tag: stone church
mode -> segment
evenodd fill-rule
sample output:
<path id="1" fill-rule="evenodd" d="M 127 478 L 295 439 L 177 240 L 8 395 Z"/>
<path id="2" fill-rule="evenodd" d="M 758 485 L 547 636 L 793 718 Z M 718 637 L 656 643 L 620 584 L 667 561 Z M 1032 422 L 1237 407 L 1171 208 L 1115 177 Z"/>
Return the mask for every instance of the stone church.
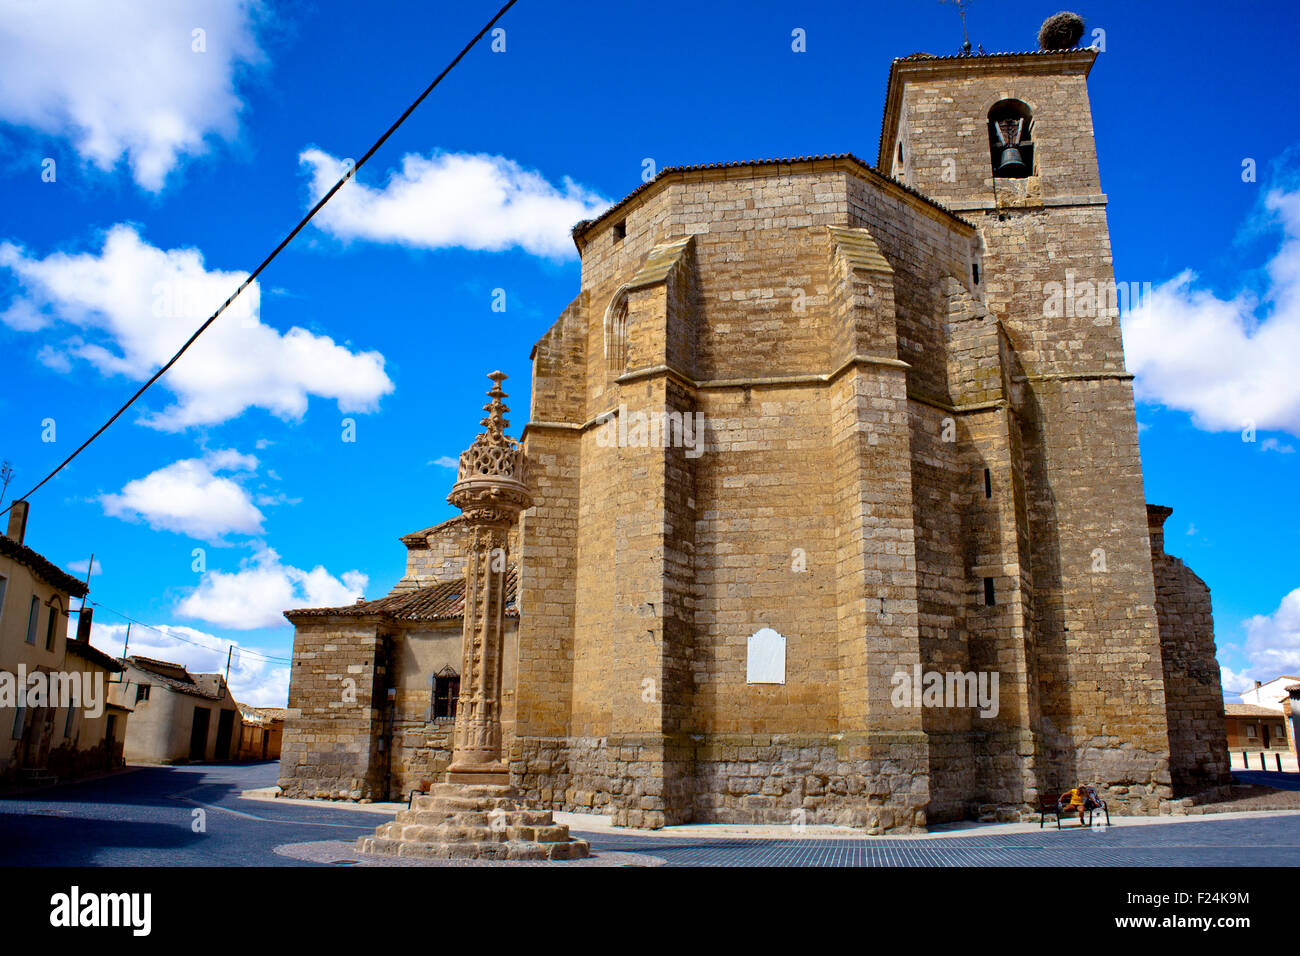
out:
<path id="1" fill-rule="evenodd" d="M 694 822 L 846 824 L 897 833 L 960 818 L 1015 819 L 1046 795 L 1084 782 L 1102 788 L 1116 812 L 1153 813 L 1225 782 L 1228 766 L 1208 588 L 1162 546 L 1167 509 L 1145 504 L 1131 377 L 1124 364 L 1111 252 L 1086 82 L 1097 52 L 1075 48 L 1010 54 L 902 57 L 890 65 L 876 166 L 848 154 L 669 167 L 572 235 L 581 257 L 581 291 L 533 348 L 532 408 L 521 438 L 534 503 L 510 529 L 503 613 L 502 737 L 512 783 L 538 808 L 611 814 L 617 825 L 652 827 Z M 407 573 L 389 595 L 349 607 L 286 611 L 296 630 L 281 784 L 287 796 L 403 800 L 447 769 L 458 704 L 466 559 L 463 517 L 406 535 Z M 975 686 L 997 689 L 994 707 L 976 705 Z"/>

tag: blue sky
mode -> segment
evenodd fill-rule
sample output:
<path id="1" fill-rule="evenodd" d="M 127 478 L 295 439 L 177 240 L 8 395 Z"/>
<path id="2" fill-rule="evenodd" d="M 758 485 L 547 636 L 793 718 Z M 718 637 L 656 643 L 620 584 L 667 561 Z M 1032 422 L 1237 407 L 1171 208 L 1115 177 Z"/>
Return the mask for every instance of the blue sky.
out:
<path id="1" fill-rule="evenodd" d="M 452 460 L 475 435 L 488 370 L 507 372 L 515 435 L 527 418 L 530 347 L 578 290 L 578 267 L 566 227 L 638 186 L 644 167 L 848 151 L 874 162 L 889 59 L 917 51 L 957 53 L 962 33 L 955 9 L 930 0 L 892 4 L 770 3 L 547 4 L 523 0 L 504 19 L 504 52 L 482 43 L 263 277 L 247 310 L 226 316 L 138 406 L 33 500 L 28 543 L 68 568 L 97 554 L 91 598 L 162 631 L 132 630 L 132 649 L 216 670 L 232 640 L 245 650 L 231 681 L 253 703 L 283 703 L 287 669 L 253 655 L 287 658 L 293 630 L 274 616 L 283 607 L 382 596 L 403 573 L 400 535 L 447 518 Z M 496 4 L 391 3 L 377 9 L 342 3 L 137 2 L 109 17 L 92 1 L 0 5 L 0 455 L 16 468 L 9 494 L 22 494 L 111 413 L 304 212 L 343 159 L 359 155 L 495 10 Z M 1148 500 L 1173 506 L 1166 544 L 1210 584 L 1228 689 L 1300 667 L 1300 507 L 1295 498 L 1300 421 L 1300 119 L 1287 72 L 1289 7 L 1255 2 L 1247 15 L 1178 3 L 1095 3 L 1076 7 L 1105 46 L 1089 81 L 1118 279 L 1158 290 L 1129 326 Z M 1054 3 L 974 2 L 968 19 L 972 41 L 990 52 L 1029 49 Z M 100 609 L 95 642 L 119 653 L 123 619 Z M 806 31 L 807 52 L 790 49 L 793 29 Z"/>

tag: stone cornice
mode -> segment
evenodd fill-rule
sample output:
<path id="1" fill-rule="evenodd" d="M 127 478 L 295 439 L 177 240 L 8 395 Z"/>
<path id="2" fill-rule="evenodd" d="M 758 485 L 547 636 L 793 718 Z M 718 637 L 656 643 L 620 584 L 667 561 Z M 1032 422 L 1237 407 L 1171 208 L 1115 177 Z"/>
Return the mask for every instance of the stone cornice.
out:
<path id="1" fill-rule="evenodd" d="M 1046 198 L 1031 204 L 1019 205 L 999 205 L 985 201 L 965 202 L 953 202 L 951 208 L 955 211 L 966 213 L 975 212 L 994 212 L 1076 207 L 1099 206 L 1108 206 L 1108 199 L 1104 192 L 1086 195 L 1064 195 Z"/>
<path id="2" fill-rule="evenodd" d="M 1005 399 L 998 399 L 990 401 L 953 405 L 931 397 L 909 390 L 907 397 L 909 401 L 913 401 L 939 410 L 957 414 L 963 414 L 1002 409 L 1009 407 L 1009 402 Z"/>
<path id="3" fill-rule="evenodd" d="M 1131 381 L 1134 377 L 1133 373 L 1121 372 L 1094 372 L 1092 373 L 1051 373 L 1031 374 L 1020 376 L 1013 376 L 1012 381 L 1017 383 L 1030 382 L 1047 382 L 1058 381 L 1064 382 L 1079 381 L 1116 380 Z"/>
<path id="4" fill-rule="evenodd" d="M 694 390 L 775 387 L 795 385 L 822 385 L 833 381 L 849 368 L 856 366 L 880 367 L 906 371 L 912 367 L 909 363 L 896 359 L 858 354 L 852 357 L 831 371 L 824 373 L 807 373 L 782 376 L 752 377 L 729 379 L 696 380 L 678 369 L 662 364 L 629 371 L 618 377 L 616 383 L 626 385 L 646 378 L 664 376 L 672 378 L 684 387 Z M 537 421 L 528 423 L 523 430 L 523 438 L 533 430 L 575 431 L 582 432 L 616 414 L 617 409 L 608 409 L 582 423 Z"/>

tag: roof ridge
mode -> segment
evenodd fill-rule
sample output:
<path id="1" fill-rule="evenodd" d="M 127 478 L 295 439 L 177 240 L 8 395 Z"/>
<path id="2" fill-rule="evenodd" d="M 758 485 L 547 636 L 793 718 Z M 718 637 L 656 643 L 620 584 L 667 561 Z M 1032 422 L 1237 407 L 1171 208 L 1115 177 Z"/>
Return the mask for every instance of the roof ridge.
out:
<path id="1" fill-rule="evenodd" d="M 789 157 L 781 157 L 694 164 L 676 164 L 662 167 L 653 179 L 640 185 L 593 219 L 581 221 L 573 227 L 572 234 L 575 240 L 625 206 L 636 197 L 675 174 L 747 167 L 763 167 L 806 163 L 844 161 L 857 164 L 869 175 L 899 188 L 968 228 L 975 228 L 972 223 L 938 201 L 888 174 L 851 152 L 842 152 Z"/>

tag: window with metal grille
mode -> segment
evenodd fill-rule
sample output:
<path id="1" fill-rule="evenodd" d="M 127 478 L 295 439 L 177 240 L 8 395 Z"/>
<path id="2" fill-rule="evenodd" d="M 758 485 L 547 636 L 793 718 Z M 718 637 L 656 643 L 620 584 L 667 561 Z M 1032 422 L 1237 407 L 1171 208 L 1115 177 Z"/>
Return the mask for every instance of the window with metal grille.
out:
<path id="1" fill-rule="evenodd" d="M 430 714 L 431 719 L 437 720 L 444 719 L 454 719 L 456 710 L 460 679 L 458 674 L 449 666 L 433 676 L 431 689 L 432 695 Z"/>

